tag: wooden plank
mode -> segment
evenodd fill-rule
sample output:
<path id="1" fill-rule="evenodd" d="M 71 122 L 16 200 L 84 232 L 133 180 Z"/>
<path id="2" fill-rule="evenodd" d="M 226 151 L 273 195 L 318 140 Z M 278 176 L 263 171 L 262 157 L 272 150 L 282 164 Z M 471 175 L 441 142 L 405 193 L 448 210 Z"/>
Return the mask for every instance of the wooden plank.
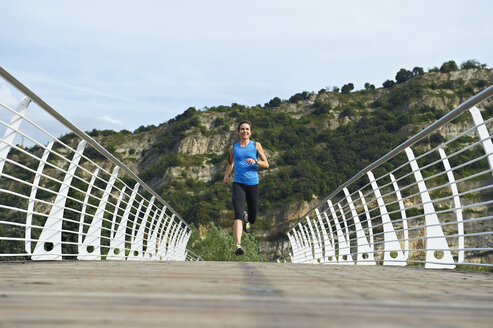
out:
<path id="1" fill-rule="evenodd" d="M 35 326 L 58 327 L 112 326 L 119 327 L 165 326 L 174 327 L 193 326 L 218 327 L 322 327 L 342 325 L 371 327 L 420 326 L 459 326 L 490 327 L 493 320 L 493 274 L 472 272 L 428 270 L 418 268 L 321 265 L 309 264 L 250 263 L 226 262 L 161 262 L 65 261 L 61 262 L 32 262 L 0 263 L 0 327 L 30 327 Z"/>

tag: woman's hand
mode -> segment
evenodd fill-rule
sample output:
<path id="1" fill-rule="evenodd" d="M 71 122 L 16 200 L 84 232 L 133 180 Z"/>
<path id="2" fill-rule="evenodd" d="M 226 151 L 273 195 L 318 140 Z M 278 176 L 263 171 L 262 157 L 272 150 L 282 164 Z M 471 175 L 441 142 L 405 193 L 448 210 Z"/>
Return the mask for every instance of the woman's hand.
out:
<path id="1" fill-rule="evenodd" d="M 253 164 L 251 165 L 256 164 L 257 164 L 257 161 L 255 159 L 251 158 L 247 158 L 245 162 L 248 164 Z"/>
<path id="2" fill-rule="evenodd" d="M 224 185 L 228 184 L 229 180 L 229 176 L 225 176 L 223 179 L 223 184 L 226 184 Z"/>

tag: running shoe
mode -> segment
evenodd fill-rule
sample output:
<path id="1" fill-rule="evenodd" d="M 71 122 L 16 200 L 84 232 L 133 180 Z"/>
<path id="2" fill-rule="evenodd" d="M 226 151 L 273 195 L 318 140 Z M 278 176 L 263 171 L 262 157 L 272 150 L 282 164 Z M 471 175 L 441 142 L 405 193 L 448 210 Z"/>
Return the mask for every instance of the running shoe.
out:
<path id="1" fill-rule="evenodd" d="M 242 247 L 241 248 L 241 244 L 236 244 L 235 256 L 236 255 L 243 255 L 244 253 L 244 251 Z"/>
<path id="2" fill-rule="evenodd" d="M 247 221 L 248 219 L 248 213 L 245 211 L 244 213 L 242 223 L 243 221 L 243 231 L 246 233 L 250 233 L 251 231 L 251 226 L 249 222 Z"/>

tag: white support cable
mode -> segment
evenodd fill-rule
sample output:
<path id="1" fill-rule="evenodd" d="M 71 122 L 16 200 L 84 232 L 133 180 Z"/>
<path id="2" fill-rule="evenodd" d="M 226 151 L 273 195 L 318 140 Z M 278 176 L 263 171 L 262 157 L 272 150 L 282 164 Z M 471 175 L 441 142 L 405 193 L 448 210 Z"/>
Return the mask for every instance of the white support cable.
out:
<path id="1" fill-rule="evenodd" d="M 450 238 L 460 237 L 477 236 L 484 235 L 493 234 L 493 232 L 485 232 L 487 233 L 473 234 L 474 233 L 466 234 L 460 234 L 448 235 L 445 237 Z M 469 223 L 482 221 L 489 220 L 493 219 L 493 216 L 486 216 L 488 217 L 474 218 L 470 219 L 466 219 L 461 222 L 465 223 Z M 422 240 L 437 238 L 443 238 L 440 236 L 427 236 L 423 237 L 408 238 L 407 241 L 411 241 Z M 439 227 L 451 225 L 455 225 L 459 222 L 455 221 L 445 222 L 437 223 L 430 227 Z M 417 225 L 407 229 L 409 231 L 415 231 L 426 228 L 428 226 L 425 224 L 423 225 Z M 385 236 L 386 231 L 374 234 L 375 237 Z M 378 241 L 373 244 L 375 245 L 385 245 L 385 240 L 382 241 Z M 395 232 L 403 231 L 403 229 L 396 229 Z M 493 200 L 485 203 L 489 204 L 493 204 Z M 349 245 L 345 247 L 349 249 Z M 358 238 L 356 236 L 353 240 Z M 404 239 L 400 241 L 405 241 Z M 425 251 L 425 249 L 422 250 Z"/>
<path id="2" fill-rule="evenodd" d="M 158 256 L 161 258 L 165 258 L 166 253 L 167 249 L 168 238 L 171 227 L 174 226 L 174 215 L 173 215 L 169 218 L 168 223 L 165 232 L 163 236 L 160 240 L 160 241 L 158 249 Z"/>
<path id="3" fill-rule="evenodd" d="M 124 164 L 93 139 L 61 115 L 36 94 L 33 92 L 13 76 L 2 67 L 0 65 L 0 75 L 9 83 L 32 100 L 34 102 L 58 121 L 95 148 L 109 160 L 118 166 L 122 169 L 145 189 L 162 203 L 186 225 L 188 225 L 155 191 L 146 184 L 132 171 Z"/>
<path id="4" fill-rule="evenodd" d="M 23 132 L 10 126 L 10 125 L 1 120 L 0 119 L 0 124 L 4 125 L 9 129 L 33 142 L 38 146 L 46 150 L 48 147 L 38 142 Z M 2 142 L 11 147 L 36 160 L 40 160 L 36 156 L 13 144 L 12 141 L 8 141 L 2 140 Z M 71 147 L 67 146 L 58 139 L 50 134 L 47 134 L 52 140 L 57 142 L 64 146 L 68 151 L 72 153 L 76 151 Z M 68 163 L 72 162 L 63 155 L 55 151 L 50 149 L 50 154 L 53 154 L 57 156 Z M 51 163 L 47 162 L 46 164 L 51 167 L 62 172 L 66 172 L 63 168 L 56 166 Z M 86 158 L 83 154 L 81 158 L 86 160 L 95 166 L 99 166 L 87 157 Z M 82 166 L 77 167 L 86 173 L 91 174 L 91 172 Z M 8 160 L 5 156 L 0 155 L 0 160 Z M 110 173 L 102 168 L 98 167 L 103 171 L 109 175 Z M 76 176 L 75 178 L 80 180 L 83 182 L 87 181 L 83 180 Z M 12 164 L 16 164 L 19 165 L 19 163 L 12 161 Z M 124 183 L 121 179 L 120 182 Z M 24 120 L 28 120 L 25 117 Z"/>
<path id="5" fill-rule="evenodd" d="M 19 103 L 16 112 L 19 115 L 14 115 L 11 119 L 10 123 L 7 128 L 2 139 L 0 139 L 1 143 L 0 144 L 0 178 L 6 161 L 2 158 L 7 158 L 7 156 L 10 151 L 11 147 L 10 145 L 14 139 L 16 135 L 15 130 L 17 130 L 22 122 L 22 117 L 27 110 L 28 105 L 32 101 L 28 97 L 24 97 Z"/>
<path id="6" fill-rule="evenodd" d="M 119 166 L 115 166 L 110 179 L 106 187 L 104 194 L 99 203 L 97 210 L 92 219 L 87 235 L 85 239 L 82 243 L 79 243 L 79 251 L 78 260 L 101 260 L 101 252 L 100 250 L 101 246 L 100 241 L 102 237 L 101 233 L 103 224 L 103 217 L 106 207 L 110 193 L 113 188 L 115 180 L 119 170 Z M 97 172 L 93 175 L 97 176 Z"/>
<path id="7" fill-rule="evenodd" d="M 488 154 L 488 162 L 490 167 L 493 171 L 493 144 L 490 138 L 491 138 L 487 129 L 485 125 L 481 114 L 479 110 L 476 106 L 474 106 L 468 110 L 472 117 L 474 123 L 477 128 L 477 132 L 480 139 L 486 139 L 482 144 L 484 152 Z"/>
<path id="8" fill-rule="evenodd" d="M 111 259 L 116 256 L 126 260 L 138 243 L 143 252 L 152 256 L 154 243 L 156 247 L 164 241 L 166 255 L 176 260 L 200 259 L 185 248 L 191 234 L 190 226 L 153 190 L 141 181 L 139 177 L 93 139 L 72 124 L 0 66 L 0 75 L 25 95 L 15 110 L 0 102 L 0 107 L 11 113 L 10 123 L 0 120 L 0 124 L 6 128 L 4 138 L 0 140 L 0 176 L 7 180 L 8 185 L 23 186 L 12 190 L 4 184 L 0 190 L 0 195 L 17 197 L 23 205 L 0 203 L 0 208 L 10 212 L 6 220 L 0 220 L 6 227 L 21 227 L 23 236 L 4 236 L 0 230 L 0 240 L 23 241 L 23 247 L 31 259 L 56 260 L 74 256 L 80 259 L 88 259 L 89 253 L 96 259 Z M 82 140 L 76 150 L 50 133 L 24 114 L 30 102 L 35 103 L 59 122 L 67 127 Z M 101 166 L 83 153 L 84 143 L 88 143 L 108 161 Z M 25 125 L 52 140 L 45 146 L 27 132 Z M 32 149 L 14 144 L 14 138 L 19 136 L 35 145 Z M 10 213 L 14 216 L 25 215 L 25 222 L 9 221 Z M 126 175 L 120 179 L 116 173 L 121 167 Z M 4 251 L 6 257 L 22 255 L 17 251 L 11 255 Z M 161 232 L 165 227 L 169 235 L 165 239 Z M 33 180 L 25 181 L 26 172 Z M 126 189 L 133 189 L 132 195 L 126 193 Z M 136 183 L 129 182 L 128 177 L 132 178 Z M 26 194 L 24 186 L 30 189 Z M 16 175 L 22 171 L 24 176 Z M 129 188 L 131 184 L 138 188 Z M 10 164 L 4 169 L 6 163 Z"/>
<path id="9" fill-rule="evenodd" d="M 156 220 L 157 212 L 156 210 L 153 220 L 154 223 L 155 221 L 154 227 L 152 230 L 151 236 L 148 241 L 145 253 L 145 258 L 148 259 L 156 260 L 157 241 L 159 229 L 159 227 L 162 222 L 164 215 L 164 209 L 163 209 L 160 214 L 158 218 Z"/>
<path id="10" fill-rule="evenodd" d="M 453 197 L 456 217 L 456 221 L 458 222 L 457 226 L 459 235 L 463 235 L 464 234 L 463 215 L 461 207 L 462 207 L 458 190 L 456 181 L 449 162 L 445 152 L 441 147 L 439 153 L 443 163 L 449 182 Z M 464 240 L 463 236 L 460 236 L 458 240 L 459 248 L 464 248 Z M 458 263 L 463 262 L 464 258 L 464 252 L 460 250 L 458 257 Z"/>
<path id="11" fill-rule="evenodd" d="M 492 173 L 493 170 L 489 169 L 488 170 L 479 172 L 458 180 L 457 179 L 456 183 L 460 183 L 465 181 L 470 180 L 487 173 Z M 442 175 L 447 174 L 453 171 L 459 167 L 454 167 L 456 168 L 448 169 L 439 173 L 420 180 L 421 181 L 425 182 L 432 179 Z M 482 159 L 486 157 L 486 155 L 477 158 L 466 163 L 459 165 L 462 167 L 470 164 Z M 439 185 L 428 189 L 428 191 L 432 191 L 441 189 L 446 185 Z M 382 195 L 381 194 L 382 198 L 389 197 L 396 194 L 395 190 L 386 194 Z M 417 192 L 417 193 L 406 196 L 403 200 L 409 199 L 419 195 L 421 193 Z M 402 190 L 407 189 L 414 186 L 417 186 L 417 182 L 406 186 L 399 189 Z M 391 205 L 399 202 L 397 200 L 392 202 L 387 202 L 387 205 Z M 361 207 L 358 207 L 357 210 L 361 210 Z M 347 212 L 343 212 L 348 215 L 349 209 Z M 401 179 L 395 179 L 396 182 Z M 375 211 L 375 208 L 369 211 Z M 409 175 L 414 173 L 414 171 L 409 174 Z M 343 209 L 347 206 L 342 206 Z M 370 194 L 368 192 L 365 196 Z M 394 213 L 393 211 L 388 213 Z M 439 161 L 436 162 L 439 163 Z"/>
<path id="12" fill-rule="evenodd" d="M 327 235 L 328 239 L 328 244 L 326 247 L 327 260 L 331 263 L 337 262 L 337 259 L 335 253 L 335 241 L 333 231 L 330 222 L 330 220 L 326 212 L 323 212 L 326 221 L 329 229 L 329 234 Z"/>
<path id="13" fill-rule="evenodd" d="M 3 173 L 3 177 L 33 188 L 36 187 L 37 190 L 42 190 L 56 195 L 57 193 L 56 191 L 37 185 L 36 186 L 34 182 L 32 183 L 22 180 L 6 173 Z M 41 173 L 38 174 L 37 171 L 35 171 L 22 165 L 17 165 L 32 173 L 34 173 L 41 178 L 46 178 L 61 185 L 66 185 L 72 189 L 81 193 L 85 194 L 86 192 L 72 185 L 67 185 L 67 183 L 63 181 L 58 180 L 48 175 Z M 67 196 L 67 200 L 71 200 L 72 201 L 82 203 L 84 202 L 76 198 L 70 197 L 72 196 Z M 87 206 L 96 209 L 97 207 L 89 203 L 88 202 Z M 71 208 L 67 208 L 67 210 L 77 212 L 77 210 Z M 5 161 L 14 163 L 14 161 L 8 159 Z M 36 199 L 37 202 L 43 202 L 42 200 Z M 67 175 L 68 171 L 61 171 Z M 21 197 L 25 197 L 25 195 L 17 194 Z M 92 186 L 96 189 L 101 189 L 95 186 Z M 75 174 L 73 178 L 78 178 Z M 86 183 L 88 181 L 83 181 Z"/>
<path id="14" fill-rule="evenodd" d="M 27 212 L 25 237 L 26 241 L 25 246 L 26 252 L 30 254 L 32 253 L 31 244 L 31 236 L 32 212 L 34 208 L 36 197 L 37 192 L 43 169 L 47 160 L 54 142 L 52 139 L 48 144 L 46 149 L 44 151 L 41 159 L 39 163 L 37 171 L 31 187 L 31 190 Z"/>
<path id="15" fill-rule="evenodd" d="M 124 186 L 117 200 L 117 203 L 116 203 L 111 224 L 110 235 L 113 239 L 116 233 L 115 227 L 116 225 L 116 221 L 119 216 L 118 213 L 121 210 L 120 205 L 124 196 L 125 196 L 126 186 Z"/>
<path id="16" fill-rule="evenodd" d="M 318 229 L 317 227 L 317 232 L 320 237 L 320 231 L 323 232 L 321 237 L 323 241 L 323 263 L 330 262 L 334 260 L 335 255 L 333 247 L 333 245 L 330 240 L 326 230 L 323 222 L 322 217 L 318 209 L 315 209 L 315 211 L 319 226 L 320 226 L 320 230 Z M 291 238 L 290 240 L 291 244 L 292 244 Z"/>
<path id="17" fill-rule="evenodd" d="M 36 215 L 46 217 L 50 216 L 47 213 L 37 212 L 33 210 L 25 210 L 15 207 L 0 204 L 0 208 L 2 208 L 23 213 L 27 215 Z M 89 227 L 89 223 L 81 222 L 77 220 L 67 219 L 69 218 L 64 218 L 64 221 L 67 222 L 79 224 Z M 0 189 L 0 192 L 11 194 L 17 196 L 21 198 L 23 197 L 27 198 L 26 196 L 7 190 Z M 41 226 L 36 226 L 31 224 L 29 225 L 25 224 L 21 224 L 27 228 L 28 227 L 35 228 L 33 227 L 42 228 Z M 4 224 L 9 224 L 15 225 L 15 222 L 4 221 Z M 37 200 L 38 202 L 42 202 L 48 205 L 52 205 L 52 203 Z M 53 207 L 58 207 L 63 208 L 61 206 L 53 204 Z M 102 229 L 110 231 L 108 228 L 102 227 Z M 73 211 L 79 213 L 83 213 L 80 211 Z M 131 235 L 125 234 L 127 237 Z M 55 231 L 57 229 L 51 229 Z M 73 232 L 74 234 L 77 232 Z"/>
<path id="18" fill-rule="evenodd" d="M 337 263 L 342 264 L 353 264 L 352 258 L 350 252 L 349 241 L 347 241 L 345 237 L 338 219 L 334 208 L 330 200 L 327 200 L 328 204 L 334 221 L 335 222 L 336 232 L 338 243 L 338 251 L 339 249 Z"/>
<path id="19" fill-rule="evenodd" d="M 462 235 L 463 237 L 471 237 L 489 235 L 493 235 L 493 232 L 489 232 L 477 233 L 473 233 Z M 474 222 L 493 219 L 493 216 L 488 217 L 468 219 L 463 221 L 465 223 Z M 443 238 L 440 236 L 436 236 L 426 237 L 422 237 L 410 238 L 407 240 L 412 241 L 432 239 Z M 433 226 L 441 226 L 455 224 L 458 222 L 454 221 L 453 222 L 439 223 Z M 426 224 L 421 226 L 417 226 L 409 229 L 410 230 L 416 230 L 422 228 L 427 228 Z M 340 248 L 339 251 L 348 250 L 351 248 L 347 245 Z M 440 251 L 445 250 L 442 248 L 431 248 L 427 250 L 435 251 L 439 250 Z M 458 235 L 448 235 L 447 238 L 453 238 L 460 237 L 461 235 L 457 234 Z M 375 242 L 375 245 L 384 244 L 385 240 L 380 242 Z M 401 262 L 392 258 L 389 263 L 396 262 Z M 431 263 L 435 264 L 444 263 L 442 262 L 434 261 Z M 493 204 L 493 200 L 485 203 Z M 384 232 L 376 235 L 376 236 L 386 234 Z M 420 249 L 420 251 L 427 251 L 424 249 Z M 459 248 L 452 250 L 461 250 Z M 359 253 L 351 253 L 354 255 Z M 447 262 L 443 264 L 449 264 Z"/>
<path id="20" fill-rule="evenodd" d="M 416 157 L 416 160 L 419 160 L 435 152 L 451 143 L 472 132 L 478 127 L 473 126 L 472 127 L 440 145 Z M 458 155 L 463 152 L 483 143 L 488 140 L 491 140 L 493 136 L 489 136 L 484 139 L 480 139 L 480 140 L 464 148 L 460 149 L 454 153 L 448 156 L 448 158 Z M 393 174 L 403 168 L 409 164 L 406 162 L 389 172 L 389 174 Z M 423 167 L 422 169 L 425 169 L 434 165 L 440 161 L 435 161 Z M 483 123 L 480 125 L 484 125 L 487 123 L 493 122 L 493 117 Z M 376 182 L 385 177 L 386 176 L 380 176 L 382 177 L 376 178 Z M 360 188 L 360 189 L 364 189 L 369 186 L 369 183 Z M 382 189 L 390 185 L 390 183 L 388 184 L 382 185 Z M 399 178 L 402 179 L 403 177 Z"/>
<path id="21" fill-rule="evenodd" d="M 479 172 L 458 180 L 456 182 L 457 184 L 460 183 L 477 178 L 477 177 L 493 171 L 489 168 L 488 170 Z M 476 192 L 479 192 L 493 187 L 492 185 L 482 187 L 473 189 L 457 194 L 457 196 L 461 196 Z M 450 196 L 444 197 L 437 199 L 431 201 L 430 203 L 438 202 L 451 199 L 455 196 L 452 195 Z M 441 189 L 447 185 L 439 185 L 435 187 L 429 188 L 428 187 L 428 191 L 433 191 Z M 408 200 L 420 195 L 418 191 L 417 193 L 409 195 L 401 200 Z M 424 204 L 423 202 L 410 206 L 407 206 L 406 209 L 411 209 L 416 208 Z M 395 192 L 391 192 L 381 196 L 384 198 L 395 194 Z M 396 201 L 388 202 L 385 204 L 392 205 L 398 203 L 397 199 Z M 389 211 L 388 214 L 398 213 L 401 210 L 396 210 L 394 211 Z M 368 211 L 369 214 L 378 208 L 373 208 Z M 373 218 L 380 218 L 382 215 L 377 215 Z M 399 222 L 402 220 L 393 220 L 393 222 Z M 412 186 L 417 186 L 417 183 L 409 185 Z M 375 198 L 372 202 L 377 200 Z M 351 224 L 350 228 L 353 226 Z M 356 208 L 360 209 L 361 207 Z M 412 217 L 407 218 L 411 219 Z M 426 179 L 422 180 L 425 181 Z"/>
<path id="22" fill-rule="evenodd" d="M 451 199 L 457 196 L 462 196 L 470 194 L 475 193 L 489 189 L 493 189 L 493 185 L 488 185 L 486 186 L 480 187 L 463 192 L 456 195 L 447 196 L 442 198 L 429 201 L 427 204 L 431 203 L 431 204 L 442 201 Z M 463 205 L 457 209 L 461 210 L 471 208 L 478 206 L 482 206 L 492 204 L 493 200 L 489 201 L 478 203 Z M 443 210 L 435 211 L 435 213 L 440 214 L 445 213 L 452 212 L 456 210 L 456 208 L 447 209 Z M 419 208 L 426 203 L 422 202 L 411 206 L 407 207 L 407 209 Z M 420 215 L 407 217 L 407 221 L 418 218 L 424 217 L 424 214 Z M 387 212 L 387 214 L 399 213 L 400 210 L 395 210 L 397 211 Z M 372 218 L 374 219 L 381 218 L 381 214 Z M 403 220 L 392 220 L 392 222 L 398 223 Z M 373 227 L 378 228 L 384 224 L 378 224 Z"/>
<path id="23" fill-rule="evenodd" d="M 80 218 L 79 228 L 78 241 L 79 244 L 82 245 L 84 232 L 83 232 L 85 224 L 85 219 L 87 207 L 88 202 L 91 195 L 92 189 L 94 185 L 96 178 L 99 173 L 99 168 L 96 168 L 96 169 L 92 175 L 88 187 L 87 191 L 86 191 L 81 211 Z"/>
<path id="24" fill-rule="evenodd" d="M 461 104 L 443 117 L 426 128 L 411 138 L 407 140 L 382 157 L 359 172 L 340 186 L 306 213 L 309 214 L 317 207 L 329 200 L 339 193 L 343 188 L 347 187 L 355 182 L 365 175 L 369 171 L 392 159 L 399 154 L 406 148 L 411 146 L 430 135 L 439 128 L 452 121 L 474 106 L 493 96 L 493 86 L 491 86 Z"/>
<path id="25" fill-rule="evenodd" d="M 356 261 L 359 262 L 363 260 L 369 259 L 370 260 L 363 263 L 371 265 L 377 264 L 371 261 L 374 257 L 374 252 L 373 245 L 370 246 L 366 237 L 366 235 L 362 226 L 355 208 L 351 197 L 346 187 L 343 190 L 346 196 L 347 201 L 351 210 L 351 213 L 356 231 L 357 239 L 356 237 L 358 253 Z"/>
<path id="26" fill-rule="evenodd" d="M 463 152 L 489 141 L 493 138 L 493 136 L 488 136 L 483 139 L 481 139 L 474 143 L 466 147 L 462 148 L 446 157 L 447 159 L 455 157 Z M 484 155 L 473 159 L 467 162 L 461 164 L 451 169 L 452 171 L 461 168 L 468 166 L 483 159 L 490 155 L 490 152 Z M 416 157 L 416 161 L 417 160 L 436 151 L 439 151 L 440 148 L 449 143 L 459 138 L 455 136 L 455 138 L 441 145 L 440 145 L 429 151 Z M 424 181 L 430 180 L 449 172 L 445 171 L 443 172 L 439 172 L 438 174 L 430 176 L 424 179 Z M 412 171 L 396 179 L 396 183 L 414 174 L 414 172 Z M 442 160 L 437 160 L 424 166 L 422 170 L 433 166 L 440 163 Z M 407 162 L 392 171 L 388 174 L 393 174 L 404 167 L 409 166 Z M 383 189 L 390 186 L 393 183 L 391 182 L 381 186 L 380 188 Z M 374 179 L 377 182 L 386 177 L 386 175 L 382 176 Z M 361 190 L 366 189 L 370 184 L 370 182 L 359 189 Z M 467 131 L 472 131 L 477 128 L 474 126 Z M 381 196 L 384 197 L 393 194 L 392 192 Z M 410 187 L 406 186 L 402 188 L 401 187 L 401 191 Z M 492 123 L 493 119 L 492 118 L 487 121 Z M 363 196 L 368 196 L 371 192 L 368 193 Z M 490 172 L 493 172 L 490 168 Z M 353 193 L 351 196 L 355 195 Z"/>
<path id="27" fill-rule="evenodd" d="M 32 260 L 37 260 L 41 259 L 40 254 L 52 254 L 48 259 L 58 260 L 62 260 L 62 238 L 61 233 L 53 232 L 53 230 L 62 226 L 63 218 L 63 209 L 65 206 L 70 185 L 82 153 L 85 147 L 86 143 L 85 141 L 81 141 L 78 146 L 64 180 L 64 184 L 61 185 L 54 202 L 58 206 L 53 206 L 51 210 L 42 232 L 41 231 L 40 239 L 49 239 L 49 243 L 41 242 L 43 243 L 38 242 L 33 252 Z M 47 249 L 46 245 L 52 243 L 52 249 Z"/>
<path id="28" fill-rule="evenodd" d="M 404 202 L 403 202 L 399 187 L 397 183 L 393 174 L 389 174 L 390 177 L 393 184 L 393 185 L 399 206 L 403 227 L 404 237 L 403 236 L 404 244 L 404 249 L 410 248 L 409 247 L 407 239 L 409 238 L 408 236 L 408 225 L 407 216 L 405 210 Z M 403 254 L 405 259 L 407 260 L 408 259 L 408 255 L 407 251 L 404 250 Z M 392 223 L 396 223 L 395 219 Z"/>
<path id="29" fill-rule="evenodd" d="M 5 193 L 13 195 L 17 197 L 27 199 L 31 198 L 27 196 L 13 191 L 0 188 L 0 193 Z M 51 206 L 56 208 L 57 207 L 63 209 L 64 207 L 58 204 L 53 204 L 52 202 L 36 199 L 36 202 Z M 71 208 L 66 208 L 64 209 L 81 215 L 86 214 L 82 209 L 81 211 Z M 27 211 L 26 214 L 34 214 L 38 215 L 47 216 L 49 214 L 37 212 L 31 211 Z M 3 175 L 7 177 L 20 183 L 23 183 L 23 181 L 14 177 L 5 174 Z M 66 196 L 67 200 L 70 200 L 76 202 L 83 203 L 82 201 L 72 197 Z M 52 190 L 38 186 L 37 188 L 44 191 L 52 192 Z M 77 223 L 80 221 L 71 220 L 67 218 L 64 218 L 65 221 Z M 34 184 L 24 183 L 24 184 L 32 187 L 36 186 Z M 21 211 L 20 209 L 13 207 L 7 207 L 13 210 L 17 210 Z M 97 207 L 90 204 L 86 205 L 95 208 Z M 87 223 L 81 223 L 85 225 Z M 1 203 L 0 207 L 3 206 Z M 100 198 L 94 197 L 96 199 Z"/>
<path id="30" fill-rule="evenodd" d="M 146 210 L 142 219 L 141 220 L 138 231 L 137 231 L 134 239 L 133 239 L 131 251 L 128 258 L 130 260 L 144 260 L 145 258 L 144 250 L 143 250 L 145 238 L 145 229 L 147 225 L 150 212 L 151 206 L 147 206 L 147 210 Z M 155 199 L 153 195 L 150 204 L 153 204 Z M 134 220 L 134 231 L 136 222 L 137 224 L 137 219 Z M 136 218 L 139 216 L 136 214 Z M 143 200 L 141 204 L 143 204 Z"/>
<path id="31" fill-rule="evenodd" d="M 167 241 L 164 255 L 163 255 L 166 260 L 169 260 L 170 258 L 172 246 L 172 242 L 175 235 L 175 233 L 179 226 L 175 225 L 173 225 L 171 230 Z"/>
<path id="32" fill-rule="evenodd" d="M 481 221 L 493 219 L 493 216 L 488 216 L 483 218 L 476 218 L 468 219 L 461 221 L 464 223 L 476 222 Z M 458 221 L 452 221 L 450 222 L 441 222 L 428 226 L 431 227 L 438 227 L 450 225 L 454 225 L 458 223 Z M 493 200 L 488 201 L 478 204 L 473 204 L 467 205 L 462 207 L 462 209 L 466 208 L 472 208 L 478 205 L 482 206 L 487 205 L 493 204 Z M 411 231 L 422 229 L 427 227 L 426 223 L 425 225 L 417 225 L 406 230 Z M 410 238 L 406 240 L 420 240 L 428 238 L 432 239 L 435 238 L 443 238 L 440 236 L 436 236 L 432 237 L 416 238 Z M 448 210 L 438 211 L 435 213 L 439 214 L 453 211 L 453 208 Z M 384 232 L 374 234 L 375 237 L 385 236 L 386 232 Z M 452 237 L 469 236 L 462 234 L 463 235 L 459 234 L 455 235 L 449 235 L 446 237 Z M 384 244 L 385 241 L 381 242 L 375 242 L 374 245 Z M 393 231 L 398 232 L 403 231 L 403 229 L 396 229 Z M 346 248 L 349 249 L 349 245 L 342 248 Z M 422 215 L 418 217 L 425 217 Z M 357 237 L 352 240 L 358 239 Z"/>
<path id="33" fill-rule="evenodd" d="M 373 191 L 375 195 L 381 215 L 382 224 L 383 224 L 385 244 L 384 260 L 384 265 L 388 264 L 391 259 L 394 258 L 398 259 L 397 265 L 406 265 L 405 259 L 404 255 L 402 251 L 393 227 L 392 222 L 389 215 L 384 201 L 381 195 L 380 190 L 371 171 L 368 171 L 367 174 L 370 180 Z M 393 256 L 394 253 L 397 256 Z"/>

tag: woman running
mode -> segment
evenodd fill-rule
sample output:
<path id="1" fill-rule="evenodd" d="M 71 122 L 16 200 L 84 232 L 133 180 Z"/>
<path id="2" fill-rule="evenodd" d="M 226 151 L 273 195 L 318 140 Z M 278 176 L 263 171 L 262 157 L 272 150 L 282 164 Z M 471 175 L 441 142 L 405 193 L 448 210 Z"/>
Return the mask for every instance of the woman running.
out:
<path id="1" fill-rule="evenodd" d="M 237 131 L 241 140 L 229 148 L 228 163 L 223 180 L 224 185 L 229 182 L 229 175 L 234 167 L 234 176 L 232 190 L 232 200 L 235 214 L 234 221 L 234 235 L 236 243 L 235 255 L 243 255 L 244 251 L 241 245 L 242 230 L 248 233 L 251 231 L 251 225 L 255 223 L 258 209 L 259 193 L 258 182 L 259 184 L 258 167 L 267 169 L 269 165 L 267 158 L 260 143 L 250 140 L 252 132 L 252 124 L 248 121 L 244 120 L 239 123 Z M 248 212 L 244 211 L 245 207 L 245 200 L 247 204 Z"/>

